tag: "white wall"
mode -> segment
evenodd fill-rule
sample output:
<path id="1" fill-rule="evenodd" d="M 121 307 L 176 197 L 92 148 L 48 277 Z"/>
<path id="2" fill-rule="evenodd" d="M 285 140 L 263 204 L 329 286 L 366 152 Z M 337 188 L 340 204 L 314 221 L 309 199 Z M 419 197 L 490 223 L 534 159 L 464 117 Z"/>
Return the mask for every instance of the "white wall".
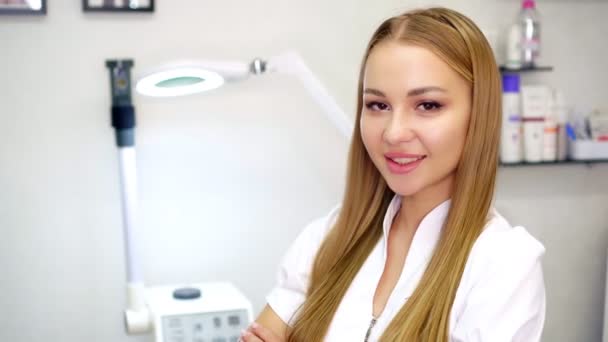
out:
<path id="1" fill-rule="evenodd" d="M 432 4 L 428 1 L 278 1 L 159 1 L 154 15 L 82 14 L 79 1 L 50 0 L 47 17 L 0 17 L 0 43 L 0 244 L 0 341 L 45 341 L 152 341 L 147 337 L 130 338 L 123 333 L 124 265 L 116 155 L 109 120 L 109 81 L 104 59 L 128 56 L 136 60 L 135 75 L 163 61 L 186 57 L 245 59 L 268 56 L 290 48 L 298 49 L 348 113 L 353 111 L 358 64 L 370 33 L 383 17 L 409 7 Z M 297 233 L 311 218 L 324 214 L 340 197 L 347 145 L 297 83 L 287 77 L 275 76 L 219 90 L 215 94 L 162 101 L 136 97 L 143 223 L 147 232 L 144 242 L 144 272 L 150 285 L 223 279 L 236 283 L 259 309 L 274 280 L 275 264 Z M 523 224 L 546 245 L 545 271 L 549 303 L 544 341 L 600 341 L 608 220 L 608 165 L 501 169 L 497 206 L 514 224 Z M 527 77 L 526 82 L 543 81 L 561 88 L 576 103 L 606 105 L 608 67 L 605 62 L 608 6 L 605 2 L 541 1 L 544 36 L 544 61 L 556 67 L 555 73 Z M 435 1 L 470 14 L 485 30 L 500 32 L 514 15 L 515 5 L 508 0 Z"/>

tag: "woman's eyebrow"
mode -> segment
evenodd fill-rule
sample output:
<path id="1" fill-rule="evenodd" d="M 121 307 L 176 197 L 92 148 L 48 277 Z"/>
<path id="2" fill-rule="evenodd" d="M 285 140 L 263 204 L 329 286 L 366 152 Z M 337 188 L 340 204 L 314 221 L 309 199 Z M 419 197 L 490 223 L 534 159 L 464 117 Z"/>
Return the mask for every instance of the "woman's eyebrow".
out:
<path id="1" fill-rule="evenodd" d="M 370 94 L 375 95 L 381 97 L 386 97 L 386 96 L 382 91 L 372 88 L 365 88 L 363 92 L 365 94 Z"/>
<path id="2" fill-rule="evenodd" d="M 408 97 L 417 96 L 430 92 L 434 92 L 432 91 L 447 93 L 447 90 L 443 88 L 435 86 L 426 86 L 428 87 L 423 87 L 417 88 L 410 90 L 407 94 Z M 386 97 L 386 95 L 381 91 L 377 89 L 371 88 L 365 88 L 363 92 L 365 93 L 363 94 L 370 94 L 375 95 L 381 97 Z"/>
<path id="3" fill-rule="evenodd" d="M 429 92 L 433 92 L 433 91 L 446 93 L 448 91 L 445 89 L 440 87 L 434 86 L 429 86 L 427 87 L 422 87 L 413 89 L 409 91 L 407 96 L 409 97 L 421 95 Z"/>

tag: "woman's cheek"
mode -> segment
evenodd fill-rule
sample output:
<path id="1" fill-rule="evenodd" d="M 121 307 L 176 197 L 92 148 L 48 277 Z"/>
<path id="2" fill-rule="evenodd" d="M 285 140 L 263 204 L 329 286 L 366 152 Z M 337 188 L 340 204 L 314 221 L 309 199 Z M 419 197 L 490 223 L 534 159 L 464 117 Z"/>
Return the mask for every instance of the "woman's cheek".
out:
<path id="1" fill-rule="evenodd" d="M 363 141 L 366 146 L 368 150 L 376 148 L 381 143 L 382 135 L 382 129 L 381 122 L 372 118 L 367 117 L 361 120 L 361 133 Z"/>

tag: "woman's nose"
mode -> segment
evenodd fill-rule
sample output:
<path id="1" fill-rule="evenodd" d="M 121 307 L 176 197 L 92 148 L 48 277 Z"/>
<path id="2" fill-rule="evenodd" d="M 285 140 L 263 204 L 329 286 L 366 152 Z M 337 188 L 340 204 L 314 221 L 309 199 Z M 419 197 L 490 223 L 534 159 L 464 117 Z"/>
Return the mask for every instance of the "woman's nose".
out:
<path id="1" fill-rule="evenodd" d="M 408 113 L 394 113 L 392 117 L 388 122 L 387 126 L 384 131 L 383 138 L 388 144 L 392 145 L 396 145 L 403 142 L 408 142 L 412 140 L 416 137 L 415 133 L 413 129 L 413 121 Z"/>

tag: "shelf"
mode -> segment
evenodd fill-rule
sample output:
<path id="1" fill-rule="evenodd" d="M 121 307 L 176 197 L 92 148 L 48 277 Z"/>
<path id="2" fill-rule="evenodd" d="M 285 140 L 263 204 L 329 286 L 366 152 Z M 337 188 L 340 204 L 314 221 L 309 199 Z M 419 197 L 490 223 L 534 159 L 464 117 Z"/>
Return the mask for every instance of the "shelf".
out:
<path id="1" fill-rule="evenodd" d="M 560 165 L 577 165 L 584 164 L 588 165 L 604 163 L 608 163 L 608 159 L 597 159 L 595 160 L 567 160 L 563 161 L 545 162 L 530 163 L 526 162 L 516 163 L 500 163 L 499 166 L 502 167 L 521 167 L 526 166 Z"/>
<path id="2" fill-rule="evenodd" d="M 549 66 L 543 66 L 525 67 L 514 69 L 507 68 L 506 66 L 501 66 L 500 65 L 499 70 L 504 73 L 510 73 L 531 72 L 546 72 L 553 71 L 553 67 Z"/>

